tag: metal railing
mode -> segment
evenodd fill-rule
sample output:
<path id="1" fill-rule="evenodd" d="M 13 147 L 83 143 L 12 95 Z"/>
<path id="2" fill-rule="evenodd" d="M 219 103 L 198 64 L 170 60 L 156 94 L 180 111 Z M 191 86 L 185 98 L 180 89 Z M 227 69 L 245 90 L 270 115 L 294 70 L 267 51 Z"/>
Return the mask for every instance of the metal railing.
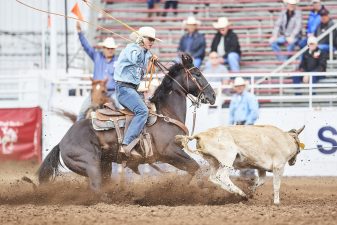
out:
<path id="1" fill-rule="evenodd" d="M 285 102 L 286 104 L 296 106 L 300 103 L 305 107 L 313 108 L 317 104 L 324 103 L 325 106 L 337 106 L 337 72 L 311 73 L 296 72 L 294 73 L 276 73 L 230 74 L 231 78 L 242 76 L 249 82 L 248 89 L 257 96 L 260 101 L 266 104 L 261 104 L 262 107 L 269 105 L 272 107 L 283 107 Z M 31 71 L 25 74 L 0 76 L 0 108 L 17 107 L 27 107 L 36 106 L 47 107 L 56 95 L 71 100 L 71 97 L 78 97 L 85 96 L 91 90 L 90 74 L 85 74 L 71 75 L 59 72 L 58 76 L 52 76 L 48 71 Z M 229 74 L 204 74 L 216 91 L 217 95 L 217 106 L 230 99 L 232 92 L 232 88 L 231 84 L 225 84 L 221 81 L 227 77 L 229 80 Z M 293 84 L 291 78 L 295 76 L 308 76 L 309 80 L 308 84 Z M 325 78 L 316 83 L 312 82 L 312 76 L 324 76 Z M 261 78 L 267 76 L 271 79 L 258 82 Z"/>
<path id="2" fill-rule="evenodd" d="M 232 79 L 239 76 L 246 78 L 247 82 L 247 89 L 252 93 L 256 95 L 258 100 L 266 105 L 275 103 L 271 106 L 280 107 L 284 106 L 284 103 L 290 103 L 287 105 L 299 106 L 299 102 L 303 106 L 311 108 L 314 107 L 314 103 L 326 106 L 337 106 L 337 72 L 310 73 L 302 72 L 293 72 L 291 73 L 277 73 L 267 74 L 270 79 L 261 81 L 261 77 L 266 77 L 266 73 L 240 74 L 231 74 Z M 208 75 L 204 75 L 210 80 L 211 84 L 216 91 L 217 95 L 217 101 L 216 105 L 219 106 L 225 101 L 229 101 L 232 94 L 232 84 L 224 84 L 220 81 L 225 78 L 223 74 L 216 74 Z M 300 76 L 308 76 L 308 84 L 294 84 L 292 81 L 292 77 L 297 77 Z M 326 77 L 317 83 L 313 83 L 313 76 L 321 76 Z"/>
<path id="3" fill-rule="evenodd" d="M 333 32 L 336 28 L 337 30 L 337 23 L 336 23 L 322 34 L 316 38 L 319 41 L 328 35 L 329 35 L 329 60 L 332 61 L 333 59 Z M 276 73 L 282 71 L 283 69 L 294 61 L 305 52 L 308 48 L 307 44 L 305 47 L 304 47 L 294 55 L 291 57 L 281 65 L 274 70 L 273 69 L 272 73 Z"/>

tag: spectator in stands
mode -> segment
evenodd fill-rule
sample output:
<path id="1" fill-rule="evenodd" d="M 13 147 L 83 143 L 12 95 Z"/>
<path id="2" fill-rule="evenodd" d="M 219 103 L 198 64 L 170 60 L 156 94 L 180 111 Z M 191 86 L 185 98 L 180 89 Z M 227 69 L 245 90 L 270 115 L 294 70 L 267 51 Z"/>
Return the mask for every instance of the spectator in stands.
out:
<path id="1" fill-rule="evenodd" d="M 160 0 L 147 0 L 148 9 L 158 9 L 159 7 Z M 152 12 L 149 12 L 148 15 L 148 17 L 152 17 Z M 159 16 L 159 14 L 157 11 L 157 16 Z"/>
<path id="2" fill-rule="evenodd" d="M 318 42 L 316 37 L 312 36 L 311 35 L 308 39 L 308 50 L 304 52 L 301 63 L 300 62 L 299 70 L 303 72 L 325 72 L 326 70 L 328 55 L 328 53 L 321 51 L 318 47 Z M 293 83 L 299 84 L 300 83 L 309 83 L 309 76 L 295 76 L 297 77 L 293 77 Z M 313 83 L 316 83 L 321 79 L 325 77 L 321 76 L 314 76 L 313 75 L 312 80 Z"/>
<path id="3" fill-rule="evenodd" d="M 236 77 L 234 81 L 234 88 L 235 94 L 232 96 L 229 108 L 229 125 L 253 125 L 257 119 L 259 114 L 259 107 L 258 102 L 254 94 L 252 94 L 246 90 L 246 81 L 241 77 Z M 241 169 L 240 172 L 240 176 L 244 179 L 252 179 L 255 175 L 255 169 Z"/>
<path id="4" fill-rule="evenodd" d="M 200 21 L 196 20 L 196 18 L 192 16 L 187 18 L 187 20 L 184 20 L 183 23 L 184 24 L 187 31 L 187 33 L 183 35 L 181 39 L 179 44 L 178 51 L 190 54 L 193 58 L 194 62 L 194 65 L 199 68 L 205 55 L 206 43 L 206 41 L 204 35 L 198 32 L 198 27 L 201 23 Z"/>
<path id="5" fill-rule="evenodd" d="M 324 9 L 325 9 L 324 5 L 322 5 L 320 0 L 312 0 L 311 2 L 312 6 L 312 10 L 309 13 L 306 30 L 306 37 L 301 40 L 299 44 L 302 49 L 307 43 L 308 37 L 315 35 L 315 33 L 320 23 L 321 19 L 320 12 Z"/>
<path id="6" fill-rule="evenodd" d="M 238 37 L 233 31 L 230 27 L 230 23 L 226 17 L 222 17 L 217 19 L 219 20 L 215 23 L 213 23 L 213 27 L 218 31 L 215 35 L 212 42 L 211 47 L 211 51 L 214 51 L 218 53 L 218 55 L 223 57 L 223 63 L 228 63 L 229 67 L 232 72 L 239 72 L 240 70 L 240 58 L 241 52 Z"/>
<path id="7" fill-rule="evenodd" d="M 327 30 L 334 25 L 334 23 L 332 19 L 331 19 L 329 15 L 329 11 L 326 9 L 324 9 L 320 11 L 321 19 L 321 21 L 316 31 L 316 37 L 320 36 L 322 34 Z M 319 41 L 318 46 L 321 50 L 325 52 L 329 52 L 329 45 L 330 47 L 329 38 L 329 34 Z M 336 49 L 337 45 L 337 33 L 336 28 L 333 32 L 333 42 L 332 44 Z"/>
<path id="8" fill-rule="evenodd" d="M 226 67 L 222 64 L 221 63 L 222 61 L 217 52 L 216 53 L 215 51 L 210 53 L 208 58 L 209 58 L 208 62 L 207 62 L 203 71 L 203 73 L 208 74 L 218 74 L 225 75 L 224 77 L 213 79 L 205 77 L 209 80 L 207 81 L 220 81 L 225 84 L 228 84 L 230 79 L 226 76 L 228 73 L 228 71 Z"/>
<path id="9" fill-rule="evenodd" d="M 172 7 L 175 11 L 178 7 L 178 1 L 166 1 L 165 0 L 164 9 L 167 10 Z M 167 12 L 163 12 L 163 14 L 162 16 L 164 16 L 164 18 L 167 14 Z M 174 15 L 177 15 L 177 12 L 174 12 Z"/>
<path id="10" fill-rule="evenodd" d="M 93 78 L 95 80 L 101 80 L 108 79 L 107 86 L 108 92 L 108 96 L 112 98 L 117 105 L 115 90 L 115 82 L 113 76 L 114 76 L 115 62 L 118 59 L 115 55 L 115 49 L 118 47 L 115 42 L 113 38 L 111 37 L 106 38 L 103 42 L 98 44 L 103 48 L 103 52 L 96 51 L 89 43 L 85 37 L 83 33 L 79 21 L 76 26 L 80 42 L 86 53 L 91 58 L 94 63 L 94 67 Z M 89 94 L 82 104 L 77 120 L 78 121 L 85 118 L 85 114 L 91 104 L 91 98 Z"/>
<path id="11" fill-rule="evenodd" d="M 301 35 L 302 23 L 302 15 L 300 10 L 296 9 L 297 0 L 287 0 L 287 6 L 286 10 L 282 10 L 274 26 L 273 32 L 270 41 L 272 49 L 276 54 L 278 60 L 283 61 L 287 60 L 288 56 L 282 55 L 280 53 L 280 46 L 287 46 L 287 51 L 292 52 L 299 43 Z"/>

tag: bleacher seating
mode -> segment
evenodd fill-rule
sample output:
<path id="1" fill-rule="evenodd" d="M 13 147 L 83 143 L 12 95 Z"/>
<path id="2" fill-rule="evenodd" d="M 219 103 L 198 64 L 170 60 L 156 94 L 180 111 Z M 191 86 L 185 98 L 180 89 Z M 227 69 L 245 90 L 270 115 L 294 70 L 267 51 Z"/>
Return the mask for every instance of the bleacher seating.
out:
<path id="1" fill-rule="evenodd" d="M 157 52 L 164 61 L 170 61 L 175 57 L 177 46 L 180 38 L 184 32 L 182 22 L 188 15 L 193 15 L 203 22 L 199 31 L 204 33 L 207 41 L 208 52 L 215 31 L 211 24 L 216 21 L 217 17 L 224 16 L 228 17 L 233 24 L 232 27 L 239 36 L 242 52 L 241 71 L 248 72 L 270 71 L 280 64 L 276 59 L 268 42 L 273 28 L 273 24 L 276 19 L 279 12 L 284 6 L 281 0 L 185 0 L 179 1 L 179 5 L 177 10 L 169 9 L 168 14 L 166 17 L 156 15 L 157 12 L 164 13 L 163 2 L 159 9 L 147 9 L 146 0 L 133 0 L 129 1 L 115 0 L 101 0 L 104 9 L 115 17 L 126 22 L 131 26 L 135 28 L 145 25 L 153 26 L 157 29 L 158 35 L 164 42 L 157 45 Z M 102 15 L 99 19 L 99 24 L 127 37 L 130 32 L 114 21 L 110 18 Z M 303 18 L 303 31 L 305 28 L 306 22 L 310 8 L 310 1 L 299 3 L 302 10 Z M 334 0 L 327 0 L 323 3 L 330 10 L 332 18 L 337 18 L 337 2 Z M 110 34 L 105 31 L 97 30 L 96 39 L 103 39 Z M 296 69 L 297 61 L 286 68 L 290 71 Z M 126 44 L 124 40 L 116 37 L 119 43 Z M 148 12 L 154 12 L 150 19 L 147 15 Z M 282 54 L 288 55 L 290 53 L 284 52 Z M 171 12 L 176 12 L 179 14 L 175 15 Z"/>

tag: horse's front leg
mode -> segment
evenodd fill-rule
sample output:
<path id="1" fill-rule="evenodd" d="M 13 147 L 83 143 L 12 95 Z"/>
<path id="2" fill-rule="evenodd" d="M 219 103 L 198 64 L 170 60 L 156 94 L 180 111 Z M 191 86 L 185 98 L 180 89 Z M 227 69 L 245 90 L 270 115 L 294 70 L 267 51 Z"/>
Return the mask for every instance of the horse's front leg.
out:
<path id="1" fill-rule="evenodd" d="M 198 163 L 190 156 L 186 153 L 178 146 L 174 143 L 171 143 L 161 157 L 160 161 L 165 162 L 181 170 L 188 172 L 187 183 L 190 184 L 193 178 L 198 174 L 199 174 L 200 167 Z"/>

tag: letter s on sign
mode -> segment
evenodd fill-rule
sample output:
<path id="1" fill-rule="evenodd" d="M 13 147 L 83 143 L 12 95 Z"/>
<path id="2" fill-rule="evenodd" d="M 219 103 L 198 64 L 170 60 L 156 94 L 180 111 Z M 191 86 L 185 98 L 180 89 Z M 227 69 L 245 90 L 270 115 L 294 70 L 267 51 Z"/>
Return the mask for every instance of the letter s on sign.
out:
<path id="1" fill-rule="evenodd" d="M 327 127 L 322 127 L 318 132 L 318 136 L 321 141 L 330 143 L 333 146 L 329 149 L 325 148 L 324 149 L 322 145 L 317 145 L 318 150 L 322 153 L 325 154 L 332 154 L 336 152 L 337 150 L 337 142 L 335 139 L 324 136 L 325 133 L 329 131 L 333 134 L 331 135 L 336 135 L 337 138 L 337 133 L 336 129 L 330 126 L 325 126 Z"/>

